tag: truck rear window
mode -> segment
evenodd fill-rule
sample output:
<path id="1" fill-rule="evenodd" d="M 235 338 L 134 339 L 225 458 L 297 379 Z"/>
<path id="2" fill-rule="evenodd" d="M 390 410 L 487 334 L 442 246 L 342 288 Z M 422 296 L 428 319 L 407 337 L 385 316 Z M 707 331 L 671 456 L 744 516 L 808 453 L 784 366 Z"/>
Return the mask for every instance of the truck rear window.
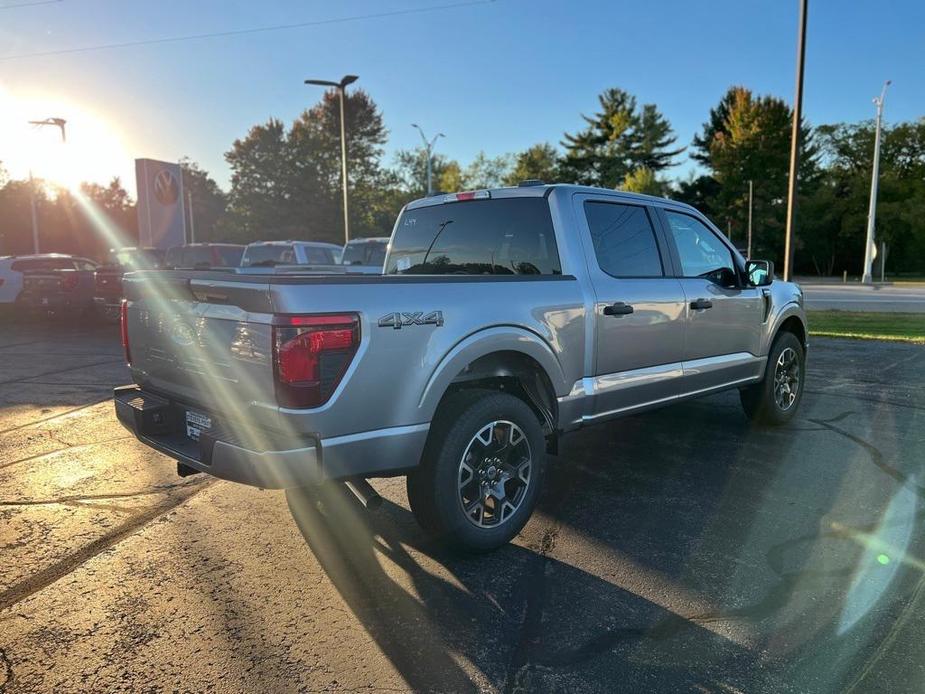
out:
<path id="1" fill-rule="evenodd" d="M 556 275 L 562 272 L 547 200 L 543 198 L 525 198 L 506 198 L 449 203 L 407 210 L 398 219 L 385 274 L 508 274 Z"/>

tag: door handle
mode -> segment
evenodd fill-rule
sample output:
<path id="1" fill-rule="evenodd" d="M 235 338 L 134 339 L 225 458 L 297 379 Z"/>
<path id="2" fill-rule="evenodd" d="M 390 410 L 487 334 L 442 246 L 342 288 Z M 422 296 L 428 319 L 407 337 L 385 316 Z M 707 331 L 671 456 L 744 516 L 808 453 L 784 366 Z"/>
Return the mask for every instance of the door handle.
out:
<path id="1" fill-rule="evenodd" d="M 713 307 L 712 301 L 703 298 L 699 298 L 690 303 L 690 308 L 696 310 L 704 310 L 709 309 Z"/>
<path id="2" fill-rule="evenodd" d="M 612 316 L 633 314 L 634 310 L 634 306 L 621 302 L 617 302 L 615 303 L 604 307 L 603 311 L 604 315 Z"/>

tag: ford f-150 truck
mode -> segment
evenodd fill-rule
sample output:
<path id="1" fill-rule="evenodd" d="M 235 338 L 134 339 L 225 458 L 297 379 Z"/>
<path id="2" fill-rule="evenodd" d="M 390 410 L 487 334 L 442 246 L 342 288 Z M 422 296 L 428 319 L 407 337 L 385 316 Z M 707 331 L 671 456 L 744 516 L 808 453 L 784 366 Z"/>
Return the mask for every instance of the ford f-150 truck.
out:
<path id="1" fill-rule="evenodd" d="M 795 414 L 803 392 L 807 331 L 801 289 L 774 278 L 770 262 L 744 260 L 714 225 L 690 206 L 665 199 L 572 185 L 533 185 L 435 196 L 409 203 L 396 220 L 382 276 L 251 275 L 190 271 L 128 274 L 122 316 L 123 341 L 135 384 L 115 390 L 116 415 L 142 441 L 179 461 L 180 474 L 198 471 L 260 487 L 282 488 L 345 480 L 361 498 L 371 493 L 366 477 L 405 475 L 412 512 L 427 531 L 465 550 L 484 551 L 506 543 L 524 526 L 536 503 L 548 452 L 556 450 L 560 435 L 580 427 L 726 389 L 739 389 L 746 416 L 760 423 L 783 424 Z"/>

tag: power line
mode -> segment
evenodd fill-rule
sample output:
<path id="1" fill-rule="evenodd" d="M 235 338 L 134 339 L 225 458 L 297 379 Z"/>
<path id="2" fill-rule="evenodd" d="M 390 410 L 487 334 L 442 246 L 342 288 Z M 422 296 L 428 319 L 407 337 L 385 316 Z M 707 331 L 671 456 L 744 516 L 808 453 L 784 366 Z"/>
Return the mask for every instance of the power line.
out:
<path id="1" fill-rule="evenodd" d="M 0 5 L 0 10 L 29 7 L 41 5 L 54 4 L 62 2 L 64 0 L 32 0 L 34 1 Z"/>
<path id="2" fill-rule="evenodd" d="M 4 61 L 106 50 L 169 43 L 270 32 L 351 22 L 372 19 L 377 19 L 439 11 L 493 3 L 496 0 L 467 0 L 458 2 L 421 8 L 415 8 L 321 20 L 234 30 L 149 39 L 48 51 L 0 56 L 0 61 Z M 40 2 L 49 2 L 61 0 L 40 0 Z"/>

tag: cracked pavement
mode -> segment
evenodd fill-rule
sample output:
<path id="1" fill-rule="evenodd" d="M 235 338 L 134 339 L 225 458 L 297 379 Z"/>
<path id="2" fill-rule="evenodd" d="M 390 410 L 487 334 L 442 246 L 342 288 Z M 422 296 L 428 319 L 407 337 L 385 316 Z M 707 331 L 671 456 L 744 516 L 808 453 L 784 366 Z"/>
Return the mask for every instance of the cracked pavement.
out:
<path id="1" fill-rule="evenodd" d="M 484 557 L 457 557 L 427 542 L 410 516 L 402 479 L 373 481 L 385 500 L 379 512 L 369 514 L 337 488 L 283 493 L 252 489 L 200 476 L 178 479 L 173 462 L 135 442 L 116 422 L 109 399 L 110 386 L 127 382 L 116 328 L 6 324 L 0 327 L 0 692 L 95 691 L 485 691 L 912 692 L 925 687 L 922 510 L 925 439 L 925 347 L 816 338 L 811 345 L 807 390 L 798 419 L 780 430 L 749 429 L 733 392 L 586 429 L 567 438 L 551 465 L 539 510 L 514 544 Z"/>

